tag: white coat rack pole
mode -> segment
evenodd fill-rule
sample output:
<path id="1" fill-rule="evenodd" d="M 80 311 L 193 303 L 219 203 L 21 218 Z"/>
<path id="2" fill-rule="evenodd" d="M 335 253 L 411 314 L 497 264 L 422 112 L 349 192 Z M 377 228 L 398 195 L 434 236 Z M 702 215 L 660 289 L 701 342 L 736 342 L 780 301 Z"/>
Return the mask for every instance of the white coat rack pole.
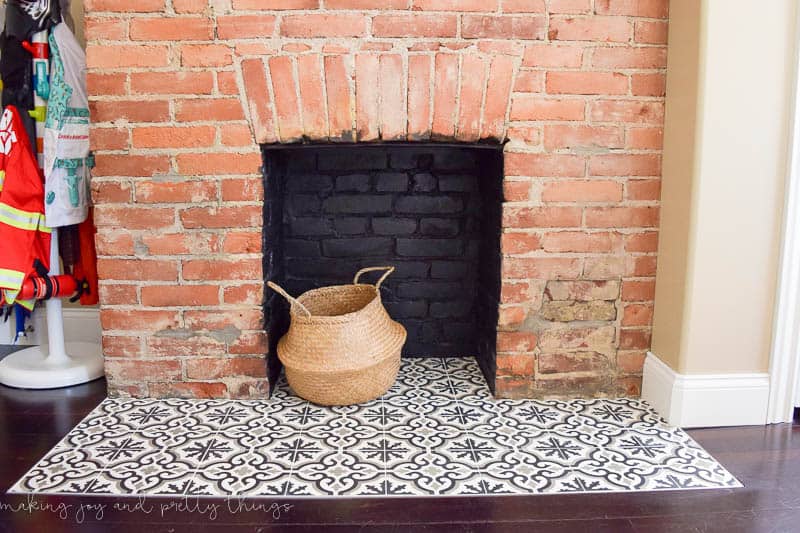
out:
<path id="1" fill-rule="evenodd" d="M 52 298 L 46 301 L 46 313 L 49 353 L 44 364 L 53 365 L 64 364 L 68 362 L 68 356 L 66 350 L 64 331 L 62 308 L 62 301 L 58 298 Z M 58 250 L 58 230 L 53 227 L 51 235 L 50 268 L 49 275 L 54 276 L 60 274 L 60 260 Z"/>
<path id="2" fill-rule="evenodd" d="M 18 388 L 35 389 L 59 388 L 88 382 L 102 377 L 104 373 L 102 349 L 99 344 L 85 342 L 65 343 L 62 304 L 60 298 L 50 298 L 46 303 L 48 346 L 35 346 L 15 352 L 0 361 L 0 384 Z M 61 273 L 57 230 L 52 228 L 50 256 L 50 275 L 55 276 Z M 33 40 L 37 42 L 47 42 L 47 30 L 34 35 Z M 45 105 L 44 101 L 35 93 L 35 103 L 37 107 Z M 37 120 L 37 135 L 42 122 Z"/>

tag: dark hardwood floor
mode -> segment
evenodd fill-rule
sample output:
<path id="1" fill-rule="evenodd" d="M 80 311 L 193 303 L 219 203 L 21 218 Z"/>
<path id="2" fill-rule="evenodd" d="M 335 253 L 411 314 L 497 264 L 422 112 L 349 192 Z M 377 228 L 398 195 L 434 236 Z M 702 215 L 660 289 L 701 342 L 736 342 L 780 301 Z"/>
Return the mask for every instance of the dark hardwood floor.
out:
<path id="1" fill-rule="evenodd" d="M 181 501 L 150 498 L 141 503 L 144 510 L 126 511 L 138 503 L 137 499 L 86 497 L 23 497 L 4 494 L 8 488 L 87 414 L 106 394 L 103 380 L 74 388 L 48 391 L 15 390 L 0 386 L 0 532 L 121 531 L 152 532 L 163 531 L 376 531 L 399 532 L 414 531 L 627 532 L 800 532 L 800 424 L 692 430 L 691 435 L 746 485 L 744 489 L 622 494 L 529 496 L 364 500 L 254 500 L 243 502 L 204 499 L 190 502 L 192 509 L 175 508 Z M 9 510 L 24 505 L 38 505 L 40 510 Z M 263 508 L 249 509 L 240 504 L 258 504 Z M 286 504 L 288 508 L 269 507 Z"/>

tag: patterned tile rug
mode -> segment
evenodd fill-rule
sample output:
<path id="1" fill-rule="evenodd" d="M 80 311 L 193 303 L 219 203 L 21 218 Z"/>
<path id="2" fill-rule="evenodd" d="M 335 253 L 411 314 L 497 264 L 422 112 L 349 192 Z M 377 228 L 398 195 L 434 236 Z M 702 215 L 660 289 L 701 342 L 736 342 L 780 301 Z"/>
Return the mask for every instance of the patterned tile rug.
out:
<path id="1" fill-rule="evenodd" d="M 549 401 L 493 400 L 474 359 L 404 359 L 398 381 L 384 397 L 363 405 L 331 408 L 317 406 L 295 397 L 283 382 L 269 401 L 106 399 L 10 489 L 14 493 L 272 497 L 361 497 L 599 492 L 741 487 L 740 483 L 683 431 L 669 426 L 645 403 L 632 399 Z"/>

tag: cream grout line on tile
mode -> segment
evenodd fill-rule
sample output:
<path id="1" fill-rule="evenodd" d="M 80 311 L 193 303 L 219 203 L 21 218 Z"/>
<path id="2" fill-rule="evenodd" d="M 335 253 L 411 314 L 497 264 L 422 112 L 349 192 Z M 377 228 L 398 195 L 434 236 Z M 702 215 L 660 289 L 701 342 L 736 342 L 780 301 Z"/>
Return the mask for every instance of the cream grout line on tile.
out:
<path id="1" fill-rule="evenodd" d="M 382 464 L 383 476 L 383 486 L 384 496 L 388 485 L 388 469 L 387 462 L 385 454 L 382 459 L 383 465 Z M 386 426 L 384 423 L 381 428 L 381 433 L 383 440 L 382 446 L 386 447 L 387 437 L 387 433 Z M 382 409 L 385 414 L 386 406 L 383 394 L 379 399 Z"/>
<path id="2" fill-rule="evenodd" d="M 451 395 L 456 404 L 460 407 L 464 406 L 463 398 L 459 398 L 455 391 L 454 384 L 449 371 L 450 364 L 445 357 L 443 360 L 444 367 L 450 390 Z M 486 480 L 484 472 L 477 461 L 476 462 L 475 467 L 478 472 L 479 478 L 481 481 L 481 489 L 485 492 L 489 482 Z M 475 434 L 474 427 L 467 429 L 466 434 L 467 438 Z"/>
<path id="3" fill-rule="evenodd" d="M 295 477 L 295 465 L 296 461 L 291 461 L 289 471 L 286 482 L 284 486 L 283 493 L 284 496 L 289 496 L 287 493 L 290 488 L 293 481 Z M 304 422 L 305 422 L 311 403 L 307 400 L 302 404 L 303 408 L 303 418 Z M 297 434 L 292 435 L 296 439 L 300 439 L 303 435 L 305 431 L 305 424 L 300 424 L 300 428 Z"/>
<path id="4" fill-rule="evenodd" d="M 198 459 L 197 463 L 193 469 L 192 477 L 188 481 L 184 490 L 182 494 L 184 496 L 189 496 L 188 491 L 194 486 L 194 482 L 198 475 L 200 470 L 200 466 L 203 462 L 206 456 L 210 451 L 206 450 L 203 456 Z M 220 432 L 222 429 L 220 424 L 220 428 L 213 432 L 211 436 L 208 438 L 213 440 Z M 195 412 L 191 415 L 195 415 L 198 413 Z M 162 449 L 166 449 L 166 447 Z"/>

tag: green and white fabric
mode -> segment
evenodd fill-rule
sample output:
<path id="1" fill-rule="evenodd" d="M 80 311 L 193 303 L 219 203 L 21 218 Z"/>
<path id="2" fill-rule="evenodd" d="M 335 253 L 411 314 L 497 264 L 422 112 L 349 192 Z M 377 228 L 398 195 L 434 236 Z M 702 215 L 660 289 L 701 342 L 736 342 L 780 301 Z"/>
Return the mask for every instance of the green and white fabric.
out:
<path id="1" fill-rule="evenodd" d="M 85 80 L 86 60 L 84 51 L 66 24 L 62 23 L 54 26 L 49 38 L 51 61 L 50 95 L 45 125 L 44 150 L 45 196 L 46 226 L 55 227 L 78 224 L 86 219 L 90 203 L 89 180 L 92 161 L 90 156 L 88 99 Z"/>

